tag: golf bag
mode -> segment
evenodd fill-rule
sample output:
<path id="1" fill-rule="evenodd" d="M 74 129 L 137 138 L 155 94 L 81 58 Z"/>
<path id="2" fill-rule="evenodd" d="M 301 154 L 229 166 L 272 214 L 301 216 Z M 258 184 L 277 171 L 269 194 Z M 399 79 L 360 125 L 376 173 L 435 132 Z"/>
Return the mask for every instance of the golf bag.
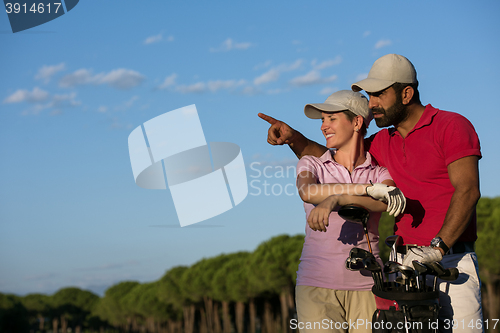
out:
<path id="1" fill-rule="evenodd" d="M 438 291 L 434 291 L 431 287 L 426 286 L 424 291 L 416 291 L 410 292 L 405 290 L 404 286 L 393 282 L 384 282 L 383 290 L 374 286 L 372 291 L 375 296 L 377 308 L 372 318 L 372 332 L 381 333 L 433 333 L 438 331 L 437 325 L 439 306 L 438 295 Z"/>

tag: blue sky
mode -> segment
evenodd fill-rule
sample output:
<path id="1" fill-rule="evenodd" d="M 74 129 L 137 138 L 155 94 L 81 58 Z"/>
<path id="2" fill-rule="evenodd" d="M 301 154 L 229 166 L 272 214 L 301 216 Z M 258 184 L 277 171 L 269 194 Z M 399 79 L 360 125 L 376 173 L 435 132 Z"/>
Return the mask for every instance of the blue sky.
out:
<path id="1" fill-rule="evenodd" d="M 259 111 L 287 121 L 310 138 L 323 142 L 318 123 L 303 116 L 304 104 L 324 101 L 329 94 L 365 77 L 374 61 L 387 52 L 406 55 L 417 67 L 422 103 L 462 114 L 473 123 L 480 137 L 483 156 L 480 165 L 482 196 L 500 196 L 496 181 L 499 162 L 497 131 L 500 116 L 495 98 L 500 72 L 499 1 L 326 1 L 178 2 L 129 0 L 125 1 L 81 1 L 72 11 L 55 20 L 29 30 L 12 34 L 6 13 L 0 15 L 0 173 L 0 291 L 21 294 L 36 292 L 51 293 L 64 286 L 78 286 L 101 294 L 109 286 L 122 280 L 154 281 L 174 265 L 190 265 L 204 257 L 244 250 L 252 251 L 261 242 L 281 233 L 303 233 L 305 225 L 302 203 L 293 193 L 295 157 L 287 147 L 272 147 L 266 143 L 267 124 L 256 116 Z M 169 191 L 142 189 L 135 184 L 128 154 L 127 137 L 133 129 L 160 114 L 195 103 L 207 142 L 233 142 L 241 147 L 250 186 L 247 198 L 234 209 L 191 227 L 180 228 Z M 368 133 L 378 130 L 373 123 Z"/>

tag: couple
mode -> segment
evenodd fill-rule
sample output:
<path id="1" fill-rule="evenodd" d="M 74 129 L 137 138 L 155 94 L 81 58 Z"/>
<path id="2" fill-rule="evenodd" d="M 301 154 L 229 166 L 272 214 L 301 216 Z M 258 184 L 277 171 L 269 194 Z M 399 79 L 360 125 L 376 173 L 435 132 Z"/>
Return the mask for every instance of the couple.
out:
<path id="1" fill-rule="evenodd" d="M 325 147 L 309 140 L 286 124 L 263 114 L 258 115 L 271 124 L 268 134 L 268 143 L 275 145 L 288 144 L 298 157 L 302 157 L 297 167 L 299 194 L 305 203 L 308 225 L 297 280 L 297 306 L 299 323 L 324 319 L 344 322 L 355 321 L 359 318 L 370 321 L 375 308 L 370 289 L 369 277 L 358 275 L 353 278 L 343 267 L 345 247 L 364 247 L 362 237 L 334 213 L 336 207 L 348 203 L 358 203 L 375 212 L 386 210 L 396 216 L 395 233 L 401 236 L 406 247 L 399 249 L 398 258 L 405 266 L 416 260 L 423 262 L 441 261 L 445 267 L 457 267 L 461 275 L 455 282 L 440 282 L 440 330 L 451 332 L 454 325 L 457 332 L 481 332 L 482 328 L 474 323 L 482 321 L 480 286 L 474 243 L 476 239 L 476 221 L 475 206 L 480 196 L 479 189 L 478 162 L 481 156 L 478 136 L 470 122 L 458 114 L 440 110 L 420 102 L 416 72 L 410 61 L 403 56 L 390 54 L 377 59 L 366 79 L 352 85 L 353 91 L 340 91 L 331 95 L 324 104 L 306 104 L 305 113 L 309 118 L 320 118 L 324 121 L 321 129 L 327 139 Z M 382 130 L 364 141 L 363 134 L 371 119 L 370 109 L 378 127 L 395 126 Z M 378 243 L 378 215 L 371 214 L 369 231 L 372 243 Z M 395 187 L 395 183 L 406 197 L 406 208 L 399 192 Z M 369 95 L 369 103 L 360 93 L 363 89 Z M 355 191 L 360 185 L 365 191 Z M 327 148 L 337 148 L 331 153 Z"/>

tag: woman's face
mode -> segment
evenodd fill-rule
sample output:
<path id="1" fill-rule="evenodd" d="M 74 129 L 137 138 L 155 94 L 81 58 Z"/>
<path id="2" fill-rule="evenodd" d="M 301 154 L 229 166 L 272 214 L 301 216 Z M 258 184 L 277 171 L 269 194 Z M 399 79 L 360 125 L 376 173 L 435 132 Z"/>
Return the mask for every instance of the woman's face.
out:
<path id="1" fill-rule="evenodd" d="M 321 130 L 326 139 L 326 148 L 335 148 L 340 149 L 350 141 L 355 133 L 354 128 L 354 122 L 349 121 L 347 117 L 343 112 L 339 112 L 331 113 L 322 112 L 322 123 Z"/>

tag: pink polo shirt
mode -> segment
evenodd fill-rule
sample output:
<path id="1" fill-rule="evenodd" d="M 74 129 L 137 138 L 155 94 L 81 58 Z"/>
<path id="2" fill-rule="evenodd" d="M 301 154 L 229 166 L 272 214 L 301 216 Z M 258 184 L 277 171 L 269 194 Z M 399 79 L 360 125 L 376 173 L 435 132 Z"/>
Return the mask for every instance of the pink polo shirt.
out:
<path id="1" fill-rule="evenodd" d="M 345 268 L 345 261 L 354 246 L 368 250 L 367 242 L 361 225 L 346 221 L 339 216 L 336 210 L 329 215 L 329 225 L 326 232 L 313 231 L 306 222 L 306 235 L 297 275 L 297 285 L 302 285 L 339 290 L 370 290 L 373 285 L 373 280 L 370 273 L 366 271 L 350 271 Z M 332 159 L 335 152 L 329 150 L 319 158 L 312 156 L 306 156 L 299 160 L 297 167 L 297 174 L 303 171 L 308 171 L 315 175 L 318 183 L 370 183 L 368 182 L 379 183 L 388 179 L 392 179 L 386 168 L 378 166 L 372 160 L 371 156 L 367 151 L 365 163 L 355 168 L 351 175 L 345 167 Z M 368 225 L 368 229 L 371 245 L 375 256 L 379 258 L 378 237 L 378 224 L 381 213 L 371 213 Z M 315 205 L 304 203 L 306 219 Z"/>
<path id="2" fill-rule="evenodd" d="M 443 224 L 454 190 L 449 178 L 447 166 L 451 163 L 463 157 L 470 156 L 481 156 L 479 139 L 472 124 L 464 117 L 459 114 L 436 109 L 429 104 L 418 122 L 404 139 L 394 128 L 383 129 L 364 142 L 365 146 L 380 165 L 388 168 L 396 184 L 402 191 L 407 199 L 407 205 L 403 214 L 396 218 L 395 233 L 401 236 L 405 244 L 414 244 L 428 246 L 432 238 L 436 236 Z M 476 216 L 475 211 L 469 225 L 458 241 L 476 241 Z M 367 141 L 372 140 L 371 146 Z"/>

